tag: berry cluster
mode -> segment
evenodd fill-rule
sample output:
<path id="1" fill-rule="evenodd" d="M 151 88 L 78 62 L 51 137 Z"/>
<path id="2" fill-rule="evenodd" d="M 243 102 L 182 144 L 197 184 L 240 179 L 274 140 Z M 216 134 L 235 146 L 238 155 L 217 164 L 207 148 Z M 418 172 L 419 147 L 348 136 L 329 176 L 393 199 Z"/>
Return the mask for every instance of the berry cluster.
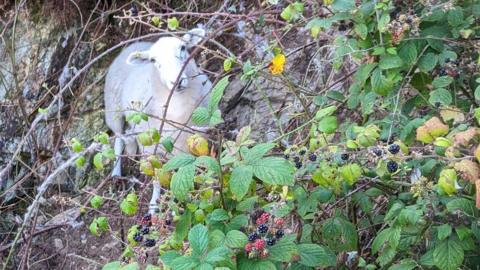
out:
<path id="1" fill-rule="evenodd" d="M 269 254 L 268 247 L 275 245 L 278 239 L 282 238 L 284 236 L 284 232 L 282 228 L 285 222 L 282 218 L 274 218 L 268 213 L 261 210 L 256 210 L 251 216 L 251 220 L 254 225 L 251 227 L 255 230 L 248 235 L 248 241 L 250 242 L 245 245 L 245 251 L 249 258 L 266 258 Z"/>
<path id="2" fill-rule="evenodd" d="M 313 152 L 309 152 L 307 156 L 307 150 L 303 149 L 300 149 L 296 155 L 293 151 L 291 154 L 286 154 L 285 153 L 284 158 L 288 160 L 292 160 L 295 165 L 296 169 L 300 169 L 304 166 L 304 162 L 309 162 L 307 161 L 313 162 L 317 161 L 317 155 Z"/>
<path id="3" fill-rule="evenodd" d="M 143 244 L 146 247 L 151 247 L 155 246 L 156 242 L 154 239 L 150 239 L 146 238 L 146 237 L 150 232 L 150 226 L 152 226 L 152 216 L 151 214 L 147 214 L 139 221 L 140 225 L 136 225 L 138 230 L 133 237 L 133 239 L 137 242 L 142 242 L 144 239 L 144 235 L 145 237 L 145 240 Z"/>

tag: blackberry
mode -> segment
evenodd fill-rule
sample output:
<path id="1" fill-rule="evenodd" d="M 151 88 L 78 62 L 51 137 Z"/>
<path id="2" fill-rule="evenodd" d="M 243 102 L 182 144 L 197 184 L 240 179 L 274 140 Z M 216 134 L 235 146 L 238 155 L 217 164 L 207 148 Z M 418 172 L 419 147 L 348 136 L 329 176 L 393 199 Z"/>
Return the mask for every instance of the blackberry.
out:
<path id="1" fill-rule="evenodd" d="M 255 211 L 250 215 L 251 220 L 254 222 L 260 217 L 261 217 L 261 216 L 264 212 L 264 211 L 260 209 Z"/>
<path id="2" fill-rule="evenodd" d="M 381 157 L 383 155 L 383 151 L 379 148 L 375 148 L 374 147 L 373 152 L 376 156 Z"/>
<path id="3" fill-rule="evenodd" d="M 258 232 L 263 234 L 268 232 L 268 226 L 264 224 L 262 224 L 257 228 L 258 230 Z"/>
<path id="4" fill-rule="evenodd" d="M 274 238 L 267 238 L 267 244 L 268 246 L 272 246 L 276 243 L 276 239 Z"/>
<path id="5" fill-rule="evenodd" d="M 284 235 L 284 231 L 282 229 L 278 229 L 280 230 L 277 230 L 275 234 L 276 238 L 282 238 Z"/>
<path id="6" fill-rule="evenodd" d="M 393 173 L 397 171 L 398 170 L 398 166 L 397 162 L 391 160 L 387 162 L 387 168 L 390 173 Z"/>
<path id="7" fill-rule="evenodd" d="M 155 246 L 156 242 L 154 239 L 147 239 L 144 244 L 145 247 L 151 247 Z"/>
<path id="8" fill-rule="evenodd" d="M 284 157 L 285 159 L 289 159 L 291 157 L 287 154 L 285 154 Z"/>
<path id="9" fill-rule="evenodd" d="M 293 159 L 294 162 L 296 163 L 300 162 L 300 158 L 297 156 L 296 155 Z"/>
<path id="10" fill-rule="evenodd" d="M 400 146 L 396 144 L 393 144 L 389 146 L 388 151 L 393 154 L 397 154 L 400 150 Z"/>
<path id="11" fill-rule="evenodd" d="M 339 31 L 346 31 L 347 30 L 347 26 L 344 24 L 340 24 L 338 28 Z"/>
<path id="12" fill-rule="evenodd" d="M 142 218 L 146 221 L 151 221 L 151 214 L 147 214 Z"/>
<path id="13" fill-rule="evenodd" d="M 141 229 L 141 233 L 144 235 L 149 233 L 149 227 L 146 226 Z"/>
<path id="14" fill-rule="evenodd" d="M 258 237 L 258 234 L 255 232 L 252 233 L 248 235 L 248 239 L 250 242 L 254 242 Z"/>
<path id="15" fill-rule="evenodd" d="M 300 156 L 301 155 L 305 155 L 306 151 L 306 150 L 303 149 L 299 151 Z"/>
<path id="16" fill-rule="evenodd" d="M 447 70 L 445 68 L 441 68 L 439 72 L 439 75 L 442 76 L 447 76 L 448 74 Z"/>
<path id="17" fill-rule="evenodd" d="M 341 159 L 345 161 L 349 159 L 349 157 L 348 153 L 344 153 L 342 154 L 341 155 Z"/>
<path id="18" fill-rule="evenodd" d="M 133 240 L 135 240 L 137 242 L 141 242 L 143 240 L 143 236 L 138 232 L 134 235 Z"/>
<path id="19" fill-rule="evenodd" d="M 172 224 L 172 221 L 170 219 L 166 219 L 165 222 L 166 225 L 168 226 Z"/>
<path id="20" fill-rule="evenodd" d="M 296 162 L 295 165 L 297 169 L 299 169 L 303 166 L 302 162 Z"/>
<path id="21" fill-rule="evenodd" d="M 308 159 L 309 157 L 309 160 L 313 162 L 314 161 L 316 161 L 317 157 L 315 154 L 316 153 L 310 153 Z"/>

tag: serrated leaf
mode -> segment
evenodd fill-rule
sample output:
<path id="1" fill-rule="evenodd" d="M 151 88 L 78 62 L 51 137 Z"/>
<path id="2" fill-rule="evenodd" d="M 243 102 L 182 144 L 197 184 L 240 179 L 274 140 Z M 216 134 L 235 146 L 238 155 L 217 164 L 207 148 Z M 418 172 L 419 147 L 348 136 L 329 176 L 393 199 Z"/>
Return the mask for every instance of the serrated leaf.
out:
<path id="1" fill-rule="evenodd" d="M 273 261 L 284 262 L 289 262 L 291 261 L 293 256 L 298 253 L 298 251 L 297 247 L 293 241 L 296 240 L 286 236 L 279 240 L 273 246 L 269 248 L 269 259 Z"/>
<path id="2" fill-rule="evenodd" d="M 357 250 L 358 235 L 355 226 L 350 222 L 344 218 L 340 216 L 336 216 L 328 219 L 323 223 L 322 228 L 322 234 L 324 237 L 325 243 L 332 249 L 337 252 L 346 251 Z"/>
<path id="3" fill-rule="evenodd" d="M 403 62 L 401 58 L 399 56 L 395 55 L 386 55 L 382 56 L 379 62 L 379 68 L 384 70 L 389 69 L 399 68 L 403 66 Z"/>
<path id="4" fill-rule="evenodd" d="M 104 168 L 103 161 L 103 157 L 102 153 L 98 153 L 94 155 L 93 162 L 94 165 L 97 170 L 102 170 Z"/>
<path id="5" fill-rule="evenodd" d="M 332 267 L 336 265 L 336 255 L 332 251 L 325 247 L 315 244 L 299 244 L 298 248 L 300 259 L 299 263 L 311 267 Z"/>
<path id="6" fill-rule="evenodd" d="M 215 248 L 207 253 L 206 258 L 205 256 L 205 261 L 212 264 L 222 261 L 228 258 L 229 250 L 225 247 L 221 246 L 216 248 Z"/>
<path id="7" fill-rule="evenodd" d="M 168 18 L 167 21 L 168 28 L 173 31 L 174 30 L 176 30 L 179 26 L 179 22 L 177 18 L 175 17 L 171 17 L 173 18 Z"/>
<path id="8" fill-rule="evenodd" d="M 436 106 L 437 102 L 438 103 L 445 105 L 449 105 L 452 103 L 453 99 L 451 93 L 447 90 L 443 88 L 439 88 L 429 93 L 430 94 L 429 101 L 432 105 Z"/>
<path id="9" fill-rule="evenodd" d="M 103 205 L 104 201 L 103 197 L 96 195 L 90 200 L 90 206 L 91 204 L 92 208 L 97 209 L 101 207 Z"/>
<path id="10" fill-rule="evenodd" d="M 325 108 L 323 108 L 318 110 L 315 116 L 315 120 L 319 121 L 323 119 L 325 117 L 330 115 L 336 111 L 337 107 L 333 105 Z"/>
<path id="11" fill-rule="evenodd" d="M 452 227 L 448 224 L 443 224 L 437 227 L 437 237 L 439 240 L 443 240 L 447 238 L 451 235 L 452 229 Z"/>
<path id="12" fill-rule="evenodd" d="M 200 166 L 205 166 L 207 169 L 212 171 L 216 173 L 217 175 L 220 174 L 221 170 L 221 169 L 217 161 L 217 160 L 212 157 L 208 156 L 199 156 L 195 161 L 195 165 Z"/>
<path id="13" fill-rule="evenodd" d="M 164 164 L 163 169 L 168 171 L 177 169 L 186 166 L 195 162 L 195 157 L 189 154 L 182 153 L 177 155 L 172 158 L 166 163 Z"/>
<path id="14" fill-rule="evenodd" d="M 237 230 L 231 230 L 226 234 L 225 241 L 225 245 L 230 248 L 242 248 L 247 244 L 248 240 L 247 236 L 242 232 Z"/>
<path id="15" fill-rule="evenodd" d="M 416 268 L 417 267 L 417 263 L 412 259 L 405 259 L 401 261 L 400 262 L 388 268 L 388 270 L 411 270 Z"/>
<path id="16" fill-rule="evenodd" d="M 210 218 L 211 220 L 216 221 L 225 221 L 229 219 L 230 218 L 227 211 L 223 209 L 216 209 L 211 213 Z"/>
<path id="17" fill-rule="evenodd" d="M 275 147 L 275 143 L 260 143 L 251 148 L 243 147 L 240 150 L 241 155 L 243 160 L 244 160 L 248 163 L 251 163 L 256 161 L 260 159 L 272 149 Z"/>
<path id="18" fill-rule="evenodd" d="M 170 153 L 172 152 L 174 147 L 173 138 L 171 136 L 167 136 L 169 137 L 164 138 L 161 143 L 162 145 L 168 153 Z"/>
<path id="19" fill-rule="evenodd" d="M 129 193 L 122 201 L 120 205 L 121 210 L 124 214 L 128 216 L 132 216 L 137 212 L 138 208 L 138 198 L 136 194 L 134 193 Z"/>
<path id="20" fill-rule="evenodd" d="M 282 158 L 276 157 L 268 157 L 259 160 L 252 164 L 254 175 L 258 178 L 264 182 L 268 184 L 285 185 L 291 186 L 294 182 L 293 174 L 295 170 L 291 163 L 286 160 Z"/>
<path id="21" fill-rule="evenodd" d="M 208 230 L 205 226 L 201 224 L 198 224 L 193 227 L 192 228 L 189 233 L 188 236 L 189 243 L 195 253 L 195 254 L 202 255 L 206 250 L 208 246 Z"/>
<path id="22" fill-rule="evenodd" d="M 399 227 L 391 227 L 386 229 L 385 229 L 378 233 L 373 242 L 372 247 L 372 253 L 376 253 L 380 251 L 380 250 L 385 251 L 386 248 L 389 247 L 395 250 L 399 243 L 401 234 L 401 228 Z"/>
<path id="23" fill-rule="evenodd" d="M 203 107 L 199 107 L 194 110 L 194 111 L 191 118 L 193 124 L 201 126 L 206 125 L 210 120 L 210 113 L 207 108 Z"/>
<path id="24" fill-rule="evenodd" d="M 335 116 L 327 116 L 323 118 L 323 119 L 319 121 L 318 126 L 318 130 L 327 134 L 330 134 L 335 132 L 338 126 L 337 119 L 337 117 Z"/>
<path id="25" fill-rule="evenodd" d="M 117 270 L 121 269 L 121 262 L 117 261 L 112 261 L 114 262 L 110 262 L 106 264 L 102 267 L 102 270 Z"/>
<path id="26" fill-rule="evenodd" d="M 225 90 L 229 83 L 229 76 L 225 76 L 220 80 L 217 83 L 213 88 L 211 92 L 208 104 L 208 112 L 213 113 L 217 108 Z"/>
<path id="27" fill-rule="evenodd" d="M 221 115 L 221 111 L 218 109 L 214 111 L 213 112 L 210 117 L 209 124 L 210 127 L 213 127 L 219 124 L 224 122 L 224 121 Z"/>
<path id="28" fill-rule="evenodd" d="M 449 85 L 453 82 L 453 78 L 449 76 L 440 76 L 442 77 L 437 77 L 433 80 L 432 84 L 434 88 L 444 88 Z"/>
<path id="29" fill-rule="evenodd" d="M 172 177 L 170 185 L 170 188 L 176 198 L 181 201 L 185 200 L 188 193 L 193 187 L 193 182 L 195 174 L 195 165 L 191 164 L 180 168 Z"/>
<path id="30" fill-rule="evenodd" d="M 358 23 L 360 24 L 355 24 L 355 26 L 354 30 L 361 39 L 366 39 L 366 38 L 368 34 L 368 29 L 366 25 L 362 23 Z"/>
<path id="31" fill-rule="evenodd" d="M 418 66 L 422 72 L 428 72 L 432 70 L 436 65 L 438 61 L 438 57 L 436 54 L 432 53 L 427 53 L 420 58 L 418 62 Z"/>
<path id="32" fill-rule="evenodd" d="M 172 269 L 179 270 L 190 270 L 199 265 L 200 263 L 198 259 L 193 257 L 193 256 L 188 257 L 184 256 L 180 256 L 182 257 L 178 257 L 172 261 L 171 266 Z"/>
<path id="33" fill-rule="evenodd" d="M 231 191 L 235 196 L 237 201 L 241 201 L 243 197 L 247 194 L 249 187 L 253 179 L 253 168 L 250 166 L 241 165 L 236 167 L 232 170 L 231 178 L 229 182 L 229 186 Z"/>
<path id="34" fill-rule="evenodd" d="M 463 261 L 464 257 L 464 251 L 461 246 L 457 242 L 457 240 L 453 240 L 449 239 L 451 240 L 446 240 L 438 244 L 435 248 L 433 252 L 433 260 L 434 264 L 442 270 L 454 270 L 458 269 L 461 265 Z"/>

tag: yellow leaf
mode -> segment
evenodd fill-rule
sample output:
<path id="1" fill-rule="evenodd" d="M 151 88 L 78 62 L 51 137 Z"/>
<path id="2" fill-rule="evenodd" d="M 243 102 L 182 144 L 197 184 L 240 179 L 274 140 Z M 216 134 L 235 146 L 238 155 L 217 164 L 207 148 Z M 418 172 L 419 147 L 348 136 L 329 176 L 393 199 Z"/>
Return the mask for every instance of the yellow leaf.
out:
<path id="1" fill-rule="evenodd" d="M 209 153 L 208 141 L 200 135 L 196 134 L 191 136 L 187 139 L 187 145 L 190 153 L 196 156 L 201 156 L 208 155 Z"/>
<path id="2" fill-rule="evenodd" d="M 453 120 L 453 123 L 457 123 L 465 121 L 465 117 L 463 113 L 458 108 L 451 106 L 447 107 L 446 107 L 440 110 L 440 114 L 443 120 L 443 121 L 447 122 L 451 120 Z"/>
<path id="3" fill-rule="evenodd" d="M 425 143 L 430 143 L 436 138 L 447 134 L 449 129 L 447 125 L 443 124 L 439 118 L 437 117 L 433 117 L 427 121 L 421 126 L 417 128 L 417 140 L 418 140 Z"/>
<path id="4" fill-rule="evenodd" d="M 456 183 L 457 177 L 456 173 L 454 169 L 444 169 L 440 174 L 439 180 L 438 183 L 439 187 L 447 194 L 451 196 L 452 195 L 456 192 Z"/>
<path id="5" fill-rule="evenodd" d="M 471 140 L 475 138 L 475 137 L 478 133 L 478 129 L 473 127 L 471 128 L 470 128 L 465 131 L 456 133 L 454 136 L 454 145 L 457 146 L 468 146 Z"/>
<path id="6" fill-rule="evenodd" d="M 281 74 L 284 70 L 285 62 L 286 64 L 286 59 L 285 55 L 281 54 L 276 54 L 270 63 L 269 65 L 269 69 L 272 74 L 275 75 Z"/>
<path id="7" fill-rule="evenodd" d="M 461 178 L 462 178 L 471 182 L 471 183 L 475 183 L 476 180 L 480 178 L 480 169 L 477 163 L 470 160 L 462 160 L 462 161 L 455 163 L 454 167 L 456 171 L 460 174 Z"/>
<path id="8" fill-rule="evenodd" d="M 476 149 L 474 154 L 478 162 L 479 161 L 480 163 L 480 145 L 478 145 Z"/>

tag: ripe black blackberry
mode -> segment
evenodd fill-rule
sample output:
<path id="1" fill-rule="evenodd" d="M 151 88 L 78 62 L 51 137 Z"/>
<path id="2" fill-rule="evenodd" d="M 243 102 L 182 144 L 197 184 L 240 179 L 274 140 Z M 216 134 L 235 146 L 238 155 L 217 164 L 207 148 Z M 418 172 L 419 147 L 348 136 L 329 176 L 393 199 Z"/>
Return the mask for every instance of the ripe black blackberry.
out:
<path id="1" fill-rule="evenodd" d="M 278 239 L 283 237 L 284 235 L 284 231 L 282 229 L 278 229 L 280 230 L 277 230 L 275 234 L 276 238 L 278 238 Z"/>
<path id="2" fill-rule="evenodd" d="M 397 154 L 400 150 L 400 146 L 396 144 L 393 144 L 388 147 L 388 151 L 393 154 Z"/>
<path id="3" fill-rule="evenodd" d="M 447 70 L 445 68 L 441 68 L 439 72 L 439 75 L 442 76 L 447 76 L 448 74 Z"/>
<path id="4" fill-rule="evenodd" d="M 398 170 L 398 166 L 397 162 L 391 160 L 387 162 L 387 168 L 390 173 L 393 173 L 397 171 Z"/>
<path id="5" fill-rule="evenodd" d="M 296 156 L 293 158 L 294 163 L 295 162 L 296 163 L 300 162 L 300 157 Z"/>
<path id="6" fill-rule="evenodd" d="M 267 242 L 266 240 L 268 246 L 272 246 L 276 243 L 276 239 L 274 238 L 267 238 Z"/>
<path id="7" fill-rule="evenodd" d="M 258 232 L 263 234 L 268 232 L 268 226 L 264 224 L 260 224 L 262 225 L 259 225 L 257 229 L 258 231 Z"/>
<path id="8" fill-rule="evenodd" d="M 149 228 L 150 227 L 146 226 L 141 229 L 141 233 L 144 235 L 149 233 Z"/>
<path id="9" fill-rule="evenodd" d="M 381 157 L 383 155 L 383 151 L 379 148 L 375 148 L 374 147 L 373 152 L 376 156 Z"/>
<path id="10" fill-rule="evenodd" d="M 309 160 L 313 162 L 314 161 L 316 161 L 317 157 L 315 154 L 316 153 L 310 153 L 308 159 L 309 157 Z"/>
<path id="11" fill-rule="evenodd" d="M 297 169 L 299 169 L 303 166 L 302 162 L 296 162 L 295 165 Z"/>
<path id="12" fill-rule="evenodd" d="M 156 242 L 154 239 L 147 239 L 144 244 L 145 247 L 151 247 L 155 246 Z"/>
<path id="13" fill-rule="evenodd" d="M 143 236 L 138 232 L 134 235 L 133 240 L 135 240 L 137 242 L 141 242 L 143 240 Z"/>
<path id="14" fill-rule="evenodd" d="M 285 154 L 284 157 L 285 159 L 289 159 L 290 158 L 289 154 Z"/>
<path id="15" fill-rule="evenodd" d="M 255 210 L 250 216 L 251 220 L 255 223 L 255 222 L 264 212 L 263 210 L 259 209 L 257 210 Z"/>
<path id="16" fill-rule="evenodd" d="M 341 155 L 341 159 L 345 161 L 349 159 L 349 157 L 348 153 L 344 153 L 342 154 Z"/>
<path id="17" fill-rule="evenodd" d="M 250 242 L 254 242 L 258 237 L 258 234 L 255 232 L 252 233 L 248 235 L 248 239 Z"/>
<path id="18" fill-rule="evenodd" d="M 299 151 L 300 156 L 301 155 L 305 155 L 306 151 L 306 150 L 303 149 Z"/>

